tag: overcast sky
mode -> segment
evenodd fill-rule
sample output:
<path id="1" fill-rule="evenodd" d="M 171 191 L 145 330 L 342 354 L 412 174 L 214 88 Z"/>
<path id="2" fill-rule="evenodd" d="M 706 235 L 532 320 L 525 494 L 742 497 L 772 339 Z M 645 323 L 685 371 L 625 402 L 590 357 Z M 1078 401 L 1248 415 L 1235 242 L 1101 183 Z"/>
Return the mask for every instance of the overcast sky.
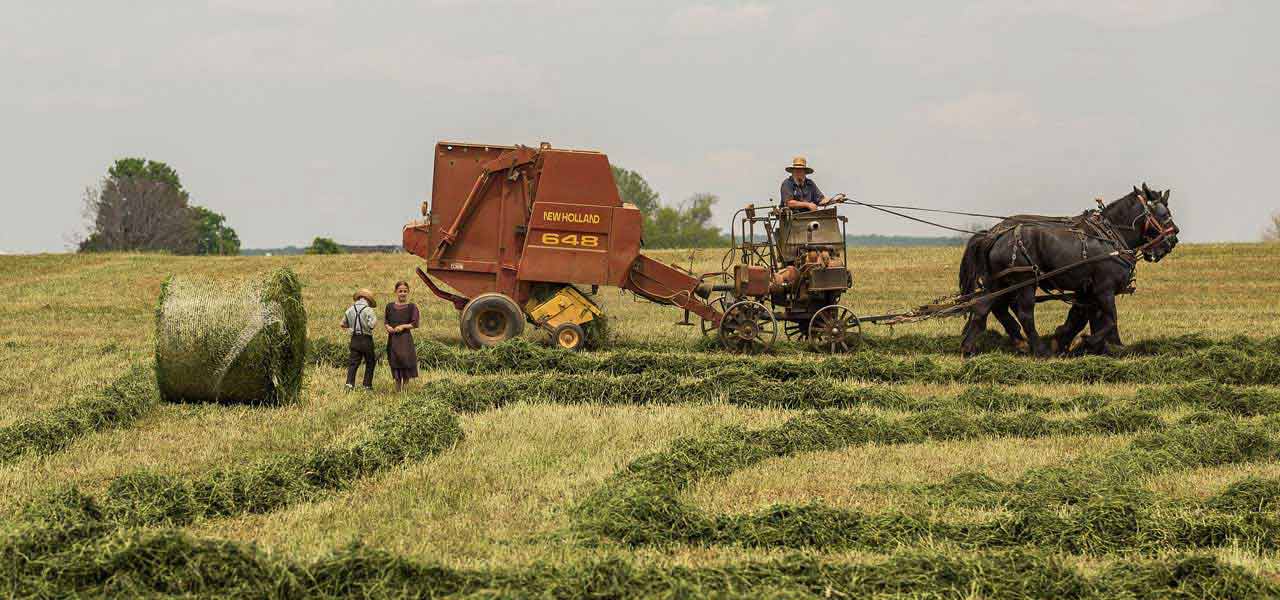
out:
<path id="1" fill-rule="evenodd" d="M 717 225 L 740 205 L 776 199 L 784 167 L 795 153 L 807 155 L 821 189 L 871 201 L 993 212 L 1078 213 L 1098 195 L 1114 198 L 1143 181 L 1172 190 L 1171 207 L 1187 241 L 1256 240 L 1280 200 L 1273 190 L 1280 136 L 1280 1 L 1220 2 L 1209 0 L 989 0 L 973 2 L 839 2 L 741 3 L 486 1 L 357 2 L 222 0 L 200 3 L 171 0 L 153 3 L 4 1 L 0 32 L 0 162 L 5 176 L 0 252 L 62 251 L 81 224 L 82 191 L 99 180 L 115 157 L 142 156 L 167 162 L 178 170 L 194 201 L 226 215 L 247 248 L 307 243 L 318 234 L 351 243 L 398 243 L 400 227 L 430 193 L 432 145 L 442 139 L 600 149 L 616 164 L 641 172 L 668 203 L 705 191 L 721 196 Z M 848 207 L 851 233 L 925 234 L 946 232 Z"/>

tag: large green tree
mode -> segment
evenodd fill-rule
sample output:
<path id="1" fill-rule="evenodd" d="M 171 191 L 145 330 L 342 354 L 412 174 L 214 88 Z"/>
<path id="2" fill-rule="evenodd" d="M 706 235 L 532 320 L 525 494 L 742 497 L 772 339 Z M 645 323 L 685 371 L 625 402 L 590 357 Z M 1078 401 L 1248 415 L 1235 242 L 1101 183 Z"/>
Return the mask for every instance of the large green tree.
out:
<path id="1" fill-rule="evenodd" d="M 108 177 L 113 179 L 140 178 L 169 185 L 175 189 L 184 199 L 189 197 L 182 184 L 178 172 L 164 162 L 135 157 L 126 157 L 116 161 L 108 170 Z"/>
<path id="2" fill-rule="evenodd" d="M 240 241 L 236 232 L 225 224 L 225 216 L 200 206 L 192 206 L 195 222 L 195 253 L 202 255 L 239 255 Z"/>
<path id="3" fill-rule="evenodd" d="M 727 237 L 711 224 L 712 208 L 719 199 L 715 194 L 700 193 L 692 196 L 677 206 L 661 206 L 649 217 L 645 219 L 645 245 L 651 248 L 695 248 L 723 246 L 728 242 Z"/>
<path id="4" fill-rule="evenodd" d="M 642 214 L 649 215 L 655 212 L 659 207 L 659 196 L 639 173 L 622 168 L 614 165 L 610 165 L 618 192 L 624 202 L 630 203 L 636 206 Z"/>
<path id="5" fill-rule="evenodd" d="M 98 187 L 85 190 L 85 212 L 90 230 L 78 247 L 81 252 L 125 251 L 157 251 L 187 254 L 194 253 L 194 231 L 186 198 L 171 186 L 138 177 L 108 178 Z"/>
<path id="6" fill-rule="evenodd" d="M 238 254 L 240 243 L 237 233 L 228 226 L 223 215 L 189 203 L 189 197 L 176 170 L 163 162 L 137 157 L 126 157 L 114 161 L 99 187 L 89 189 L 85 196 L 85 214 L 90 224 L 87 236 L 80 244 L 80 251 L 165 251 L 181 254 Z"/>
<path id="7" fill-rule="evenodd" d="M 706 193 L 695 194 L 677 206 L 664 205 L 660 200 L 659 196 L 639 173 L 616 166 L 610 165 L 619 194 L 623 201 L 635 205 L 643 215 L 644 241 L 646 248 L 685 248 L 721 246 L 727 243 L 727 238 L 710 223 L 712 208 L 718 200 L 717 195 Z"/>
<path id="8" fill-rule="evenodd" d="M 194 230 L 188 198 L 175 171 L 166 164 L 139 158 L 125 158 L 115 161 L 98 187 L 85 192 L 85 214 L 89 224 L 89 232 L 79 246 L 81 251 L 165 251 L 182 254 L 194 253 Z"/>

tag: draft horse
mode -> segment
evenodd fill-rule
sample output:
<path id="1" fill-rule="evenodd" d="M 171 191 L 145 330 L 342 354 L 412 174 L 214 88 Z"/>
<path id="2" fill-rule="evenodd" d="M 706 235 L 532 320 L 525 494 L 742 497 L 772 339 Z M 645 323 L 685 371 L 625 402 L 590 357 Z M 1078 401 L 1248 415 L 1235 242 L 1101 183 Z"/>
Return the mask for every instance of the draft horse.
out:
<path id="1" fill-rule="evenodd" d="M 1138 258 L 1155 263 L 1174 251 L 1179 230 L 1168 207 L 1169 190 L 1154 192 L 1145 183 L 1123 197 L 1074 217 L 1015 215 L 968 239 L 958 272 L 962 298 L 975 298 L 963 334 L 962 351 L 965 356 L 975 355 L 978 336 L 986 329 L 988 316 L 994 314 L 1016 345 L 1026 343 L 1035 357 L 1049 356 L 1054 349 L 1065 351 L 1087 324 L 1092 327 L 1082 344 L 1091 351 L 1105 351 L 1108 344 L 1121 346 L 1115 296 L 1130 288 Z M 1037 289 L 1069 299 L 1074 304 L 1065 323 L 1055 331 L 1049 344 L 1037 331 L 1034 317 Z M 993 297 L 983 296 L 1012 288 L 1018 289 Z"/>

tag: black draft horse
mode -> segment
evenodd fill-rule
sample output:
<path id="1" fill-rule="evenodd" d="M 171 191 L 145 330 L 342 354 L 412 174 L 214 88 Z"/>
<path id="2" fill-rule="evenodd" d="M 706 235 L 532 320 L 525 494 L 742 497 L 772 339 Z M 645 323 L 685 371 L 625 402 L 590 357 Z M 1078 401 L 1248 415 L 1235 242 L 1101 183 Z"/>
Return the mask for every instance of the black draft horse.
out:
<path id="1" fill-rule="evenodd" d="M 1175 249 L 1178 231 L 1168 207 L 1169 190 L 1154 192 L 1145 185 L 1101 208 L 1070 218 L 1023 215 L 1011 216 L 987 231 L 969 238 L 961 263 L 959 281 L 963 296 L 981 295 L 1024 284 L 1019 290 L 977 302 L 971 307 L 963 335 L 962 352 L 967 356 L 975 355 L 977 338 L 986 328 L 988 315 L 993 313 L 1016 344 L 1027 343 L 1034 356 L 1049 356 L 1053 347 L 1064 352 L 1086 325 L 1091 325 L 1091 333 L 1084 338 L 1084 346 L 1091 351 L 1104 351 L 1107 344 L 1120 345 L 1115 297 L 1130 286 L 1138 257 L 1156 263 Z M 1037 333 L 1034 320 L 1037 288 L 1050 292 L 1071 292 L 1074 304 L 1065 323 L 1054 332 L 1052 347 Z"/>

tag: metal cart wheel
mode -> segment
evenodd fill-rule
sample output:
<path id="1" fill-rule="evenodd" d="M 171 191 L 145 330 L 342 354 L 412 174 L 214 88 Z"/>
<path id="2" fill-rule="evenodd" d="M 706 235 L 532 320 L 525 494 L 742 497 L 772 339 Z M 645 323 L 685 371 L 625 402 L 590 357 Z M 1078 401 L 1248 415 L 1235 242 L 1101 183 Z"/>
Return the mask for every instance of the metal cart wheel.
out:
<path id="1" fill-rule="evenodd" d="M 786 338 L 790 341 L 807 339 L 808 335 L 808 322 L 788 321 L 784 321 L 784 331 Z"/>
<path id="2" fill-rule="evenodd" d="M 719 329 L 719 335 L 725 348 L 733 352 L 744 353 L 752 353 L 768 350 L 777 338 L 778 330 L 777 321 L 770 309 L 755 301 L 745 300 L 732 305 L 726 310 Z"/>
<path id="3" fill-rule="evenodd" d="M 830 305 L 821 309 L 813 315 L 809 325 L 809 340 L 811 347 L 818 351 L 831 353 L 847 351 L 860 340 L 861 333 L 859 320 L 850 309 L 840 305 Z"/>
<path id="4" fill-rule="evenodd" d="M 725 296 L 721 295 L 711 300 L 708 304 L 719 313 L 724 314 L 728 303 Z M 713 322 L 705 319 L 700 319 L 700 329 L 703 336 L 706 336 L 715 331 L 716 327 Z"/>

